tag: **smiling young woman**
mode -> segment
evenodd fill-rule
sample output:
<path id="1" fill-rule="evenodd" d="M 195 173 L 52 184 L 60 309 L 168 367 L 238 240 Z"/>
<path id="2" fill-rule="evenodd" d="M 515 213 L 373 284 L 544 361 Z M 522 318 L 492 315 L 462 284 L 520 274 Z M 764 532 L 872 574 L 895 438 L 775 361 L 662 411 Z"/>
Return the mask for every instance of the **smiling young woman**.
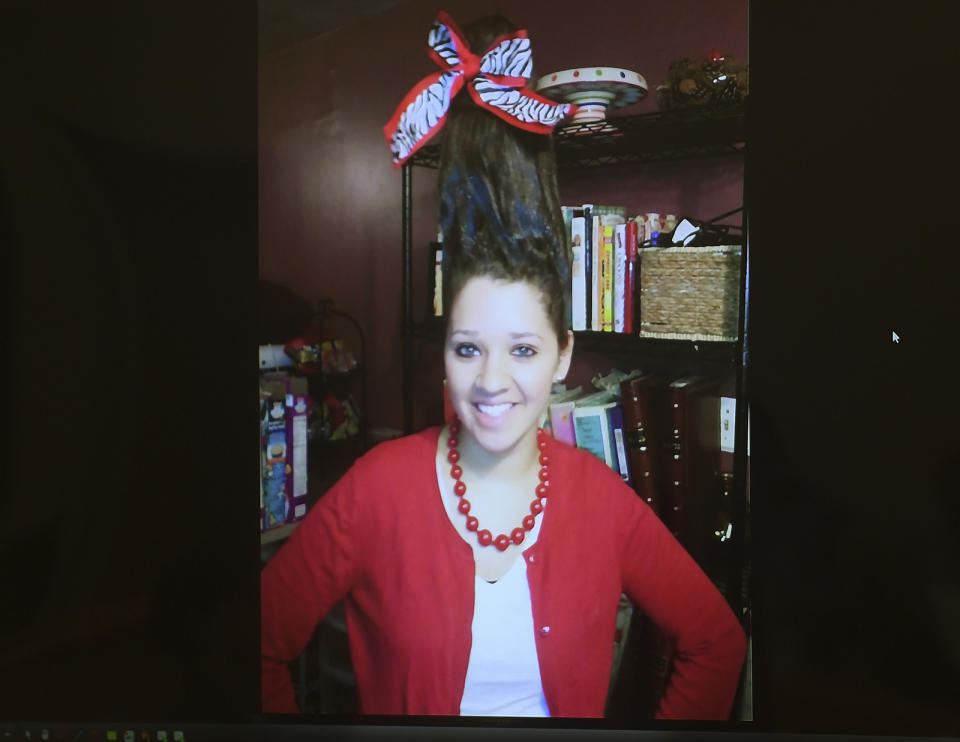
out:
<path id="1" fill-rule="evenodd" d="M 570 258 L 560 205 L 550 130 L 570 109 L 539 98 L 521 83 L 532 74 L 529 39 L 499 15 L 479 20 L 463 32 L 442 12 L 429 35 L 431 54 L 444 70 L 426 79 L 406 97 L 385 129 L 398 164 L 444 126 L 438 179 L 444 252 L 445 372 L 456 421 L 377 446 L 365 455 L 314 507 L 262 573 L 263 711 L 297 712 L 287 664 L 302 651 L 318 622 L 338 603 L 344 601 L 361 713 L 602 717 L 610 679 L 617 608 L 623 592 L 676 642 L 674 669 L 656 715 L 662 718 L 725 719 L 729 714 L 745 652 L 745 635 L 722 596 L 651 510 L 606 464 L 584 451 L 557 441 L 537 428 L 554 383 L 567 375 L 574 345 L 565 307 Z"/>
<path id="2" fill-rule="evenodd" d="M 448 392 L 453 408 L 462 424 L 461 454 L 484 468 L 510 473 L 527 471 L 537 459 L 536 428 L 547 403 L 553 383 L 565 376 L 570 365 L 573 346 L 572 332 L 566 339 L 565 347 L 559 345 L 543 306 L 543 300 L 537 288 L 525 282 L 509 282 L 483 276 L 470 279 L 456 298 L 450 313 L 444 356 Z"/>

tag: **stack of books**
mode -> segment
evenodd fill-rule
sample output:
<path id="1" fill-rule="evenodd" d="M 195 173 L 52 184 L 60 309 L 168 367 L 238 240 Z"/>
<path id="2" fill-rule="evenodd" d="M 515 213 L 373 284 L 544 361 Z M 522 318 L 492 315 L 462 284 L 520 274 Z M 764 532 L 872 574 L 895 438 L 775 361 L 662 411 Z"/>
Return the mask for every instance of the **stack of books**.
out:
<path id="1" fill-rule="evenodd" d="M 636 319 L 638 262 L 639 248 L 661 233 L 666 234 L 676 226 L 675 216 L 650 213 L 627 218 L 625 206 L 585 204 L 581 206 L 563 206 L 562 209 L 572 248 L 571 284 L 569 291 L 570 320 L 573 331 L 590 331 L 635 334 L 640 329 Z"/>
<path id="2" fill-rule="evenodd" d="M 730 457 L 721 450 L 721 384 L 717 378 L 692 376 L 670 379 L 655 374 L 611 372 L 602 390 L 558 389 L 552 394 L 547 407 L 546 420 L 554 438 L 592 453 L 620 475 L 654 511 L 682 543 L 688 544 L 697 512 L 712 501 L 718 473 L 729 468 Z"/>

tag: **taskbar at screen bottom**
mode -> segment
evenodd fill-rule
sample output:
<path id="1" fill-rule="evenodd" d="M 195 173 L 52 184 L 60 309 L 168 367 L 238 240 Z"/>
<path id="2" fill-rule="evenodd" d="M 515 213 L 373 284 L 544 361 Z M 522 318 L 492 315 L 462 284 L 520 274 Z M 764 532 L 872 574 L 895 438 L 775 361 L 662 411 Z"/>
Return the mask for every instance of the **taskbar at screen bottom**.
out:
<path id="1" fill-rule="evenodd" d="M 787 733 L 763 731 L 751 724 L 733 724 L 707 728 L 665 728 L 637 730 L 592 728 L 569 720 L 477 719 L 438 719 L 425 724 L 407 723 L 398 718 L 374 723 L 316 724 L 297 722 L 222 724 L 18 722 L 0 722 L 0 742 L 221 742 L 250 742 L 262 740 L 285 742 L 348 740 L 355 742 L 380 742 L 456 740 L 460 742 L 536 742 L 559 739 L 574 742 L 597 740 L 679 741 L 728 742 L 745 739 L 776 742 L 798 742 L 814 739 L 818 742 L 842 742 L 868 739 L 860 735 Z M 921 737 L 885 737 L 886 742 L 930 742 L 943 738 Z"/>

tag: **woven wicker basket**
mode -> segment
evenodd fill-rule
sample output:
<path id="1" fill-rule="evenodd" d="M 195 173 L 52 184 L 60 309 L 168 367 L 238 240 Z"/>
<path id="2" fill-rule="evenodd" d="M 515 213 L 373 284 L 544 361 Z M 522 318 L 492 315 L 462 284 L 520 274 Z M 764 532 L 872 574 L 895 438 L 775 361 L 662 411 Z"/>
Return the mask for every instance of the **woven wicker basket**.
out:
<path id="1" fill-rule="evenodd" d="M 737 246 L 651 248 L 640 250 L 640 285 L 639 290 L 640 312 L 639 334 L 643 337 L 708 341 L 734 341 L 738 338 L 741 248 Z"/>

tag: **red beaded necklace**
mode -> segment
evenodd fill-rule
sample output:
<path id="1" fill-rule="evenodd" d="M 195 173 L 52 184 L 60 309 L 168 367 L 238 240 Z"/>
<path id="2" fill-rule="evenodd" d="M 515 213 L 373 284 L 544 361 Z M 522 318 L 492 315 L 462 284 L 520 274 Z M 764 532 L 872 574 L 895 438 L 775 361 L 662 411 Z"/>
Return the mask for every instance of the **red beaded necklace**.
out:
<path id="1" fill-rule="evenodd" d="M 479 528 L 478 518 L 470 515 L 471 504 L 464 496 L 466 492 L 466 485 L 461 481 L 462 469 L 457 463 L 460 457 L 457 448 L 458 442 L 457 437 L 460 431 L 460 420 L 454 419 L 450 425 L 450 436 L 447 441 L 449 450 L 447 460 L 452 466 L 450 473 L 455 482 L 453 491 L 461 498 L 457 509 L 466 516 L 466 529 L 477 533 L 478 541 L 481 546 L 494 545 L 500 551 L 506 550 L 510 544 L 520 545 L 523 541 L 526 533 L 534 528 L 536 516 L 544 510 L 541 498 L 546 498 L 549 487 L 549 473 L 548 469 L 550 458 L 547 452 L 548 436 L 540 427 L 537 431 L 538 447 L 540 451 L 539 462 L 541 466 L 539 473 L 540 484 L 536 488 L 536 498 L 531 502 L 529 515 L 523 518 L 522 527 L 513 528 L 510 535 L 501 534 L 494 538 L 489 530 Z"/>

